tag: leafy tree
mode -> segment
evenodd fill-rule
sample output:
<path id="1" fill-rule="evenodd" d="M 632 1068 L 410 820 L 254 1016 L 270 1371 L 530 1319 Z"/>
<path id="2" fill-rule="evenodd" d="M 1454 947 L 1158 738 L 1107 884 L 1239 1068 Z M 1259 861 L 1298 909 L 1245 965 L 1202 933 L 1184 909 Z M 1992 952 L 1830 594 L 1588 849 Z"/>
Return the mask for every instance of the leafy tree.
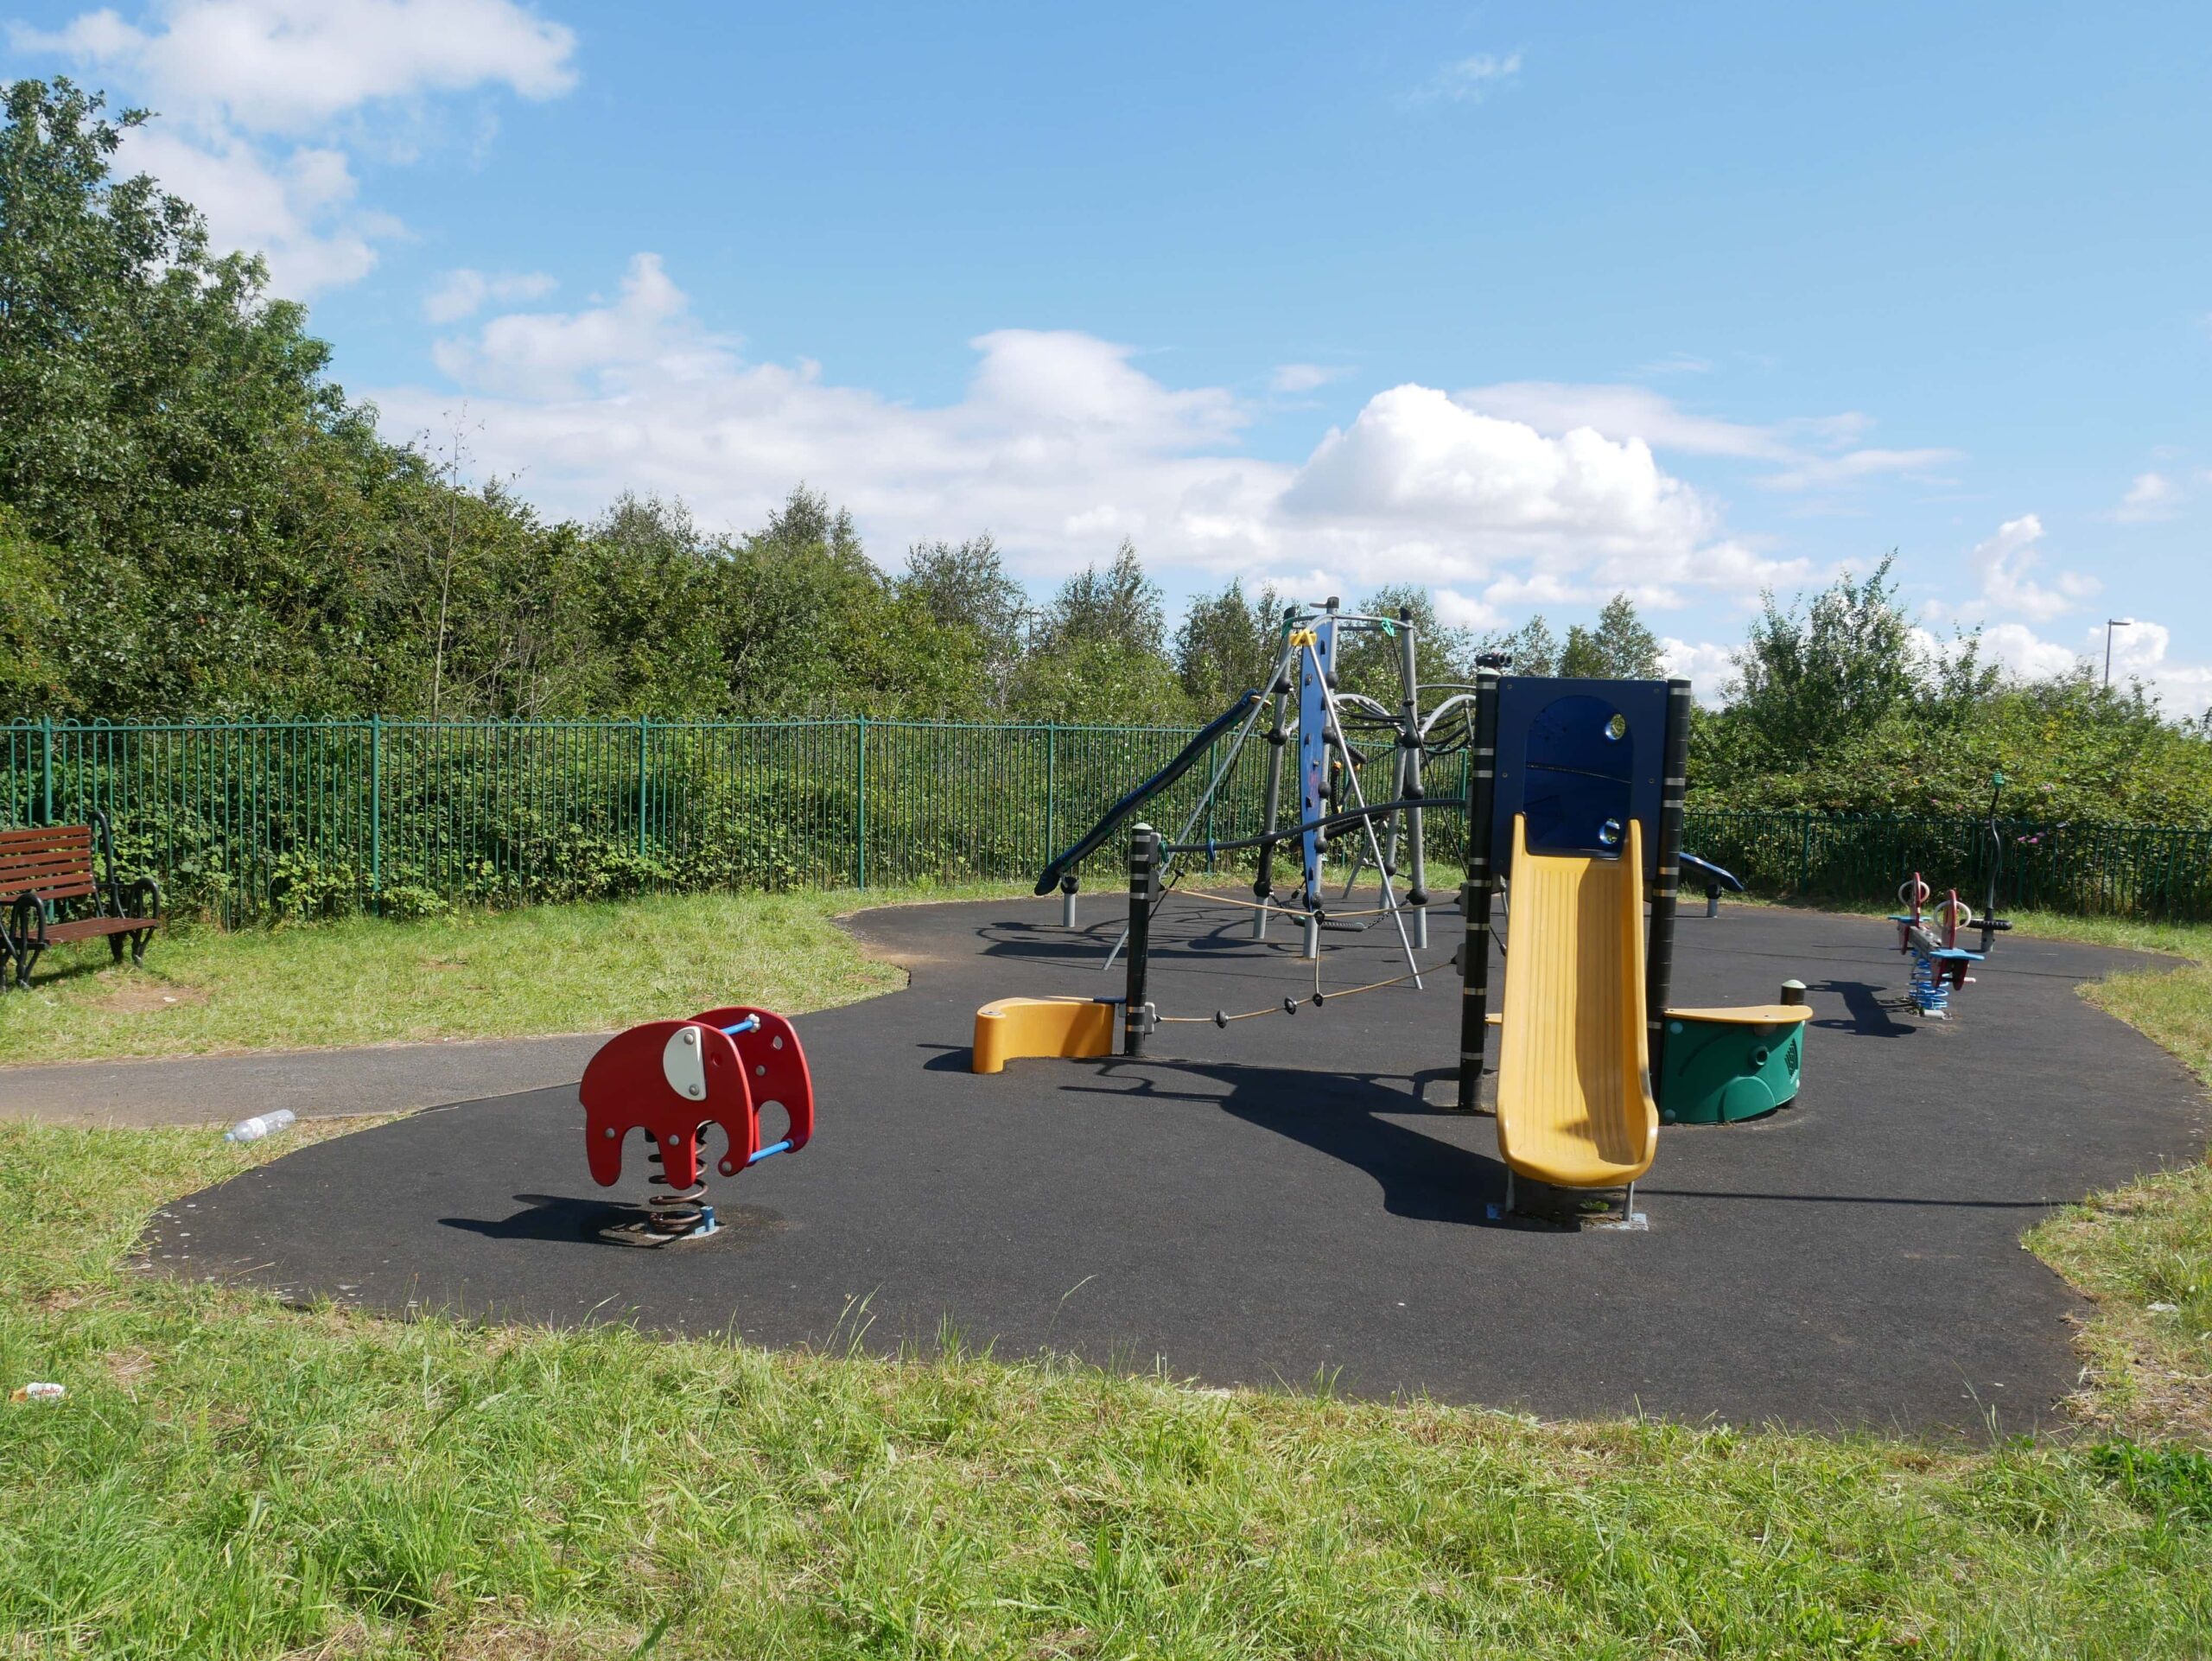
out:
<path id="1" fill-rule="evenodd" d="M 1541 614 L 1537 614 L 1515 631 L 1485 633 L 1476 644 L 1476 650 L 1482 654 L 1504 654 L 1510 660 L 1505 672 L 1523 677 L 1550 677 L 1559 672 L 1560 645 Z"/>
<path id="2" fill-rule="evenodd" d="M 906 571 L 894 583 L 900 595 L 919 607 L 939 629 L 972 631 L 989 678 L 988 704 L 994 710 L 1005 707 L 1011 678 L 1023 650 L 1025 624 L 1033 614 L 1025 589 L 1007 572 L 994 539 L 986 532 L 956 544 L 942 540 L 913 544 L 908 550 Z"/>
<path id="3" fill-rule="evenodd" d="M 55 641 L 63 613 L 61 556 L 25 536 L 15 512 L 0 505 L 0 712 L 76 713 L 56 659 Z"/>
<path id="4" fill-rule="evenodd" d="M 1232 580 L 1217 595 L 1197 596 L 1192 602 L 1174 638 L 1176 675 L 1194 710 L 1211 716 L 1227 707 L 1230 700 L 1249 688 L 1267 691 L 1280 652 L 1283 603 L 1273 586 L 1263 587 L 1256 596 L 1248 598 L 1239 581 Z"/>
<path id="5" fill-rule="evenodd" d="M 1594 629 L 1572 625 L 1558 662 L 1558 673 L 1566 678 L 1649 679 L 1659 678 L 1663 671 L 1657 638 L 1641 620 L 1631 599 L 1625 594 L 1618 594 L 1604 606 Z"/>
<path id="6" fill-rule="evenodd" d="M 81 703 L 105 710 L 176 712 L 324 700 L 331 667 L 356 628 L 346 560 L 359 546 L 347 535 L 323 536 L 308 518 L 334 493 L 352 496 L 391 467 L 363 412 L 323 378 L 328 348 L 305 334 L 302 309 L 270 296 L 259 259 L 211 255 L 200 215 L 143 176 L 115 180 L 110 160 L 143 111 L 104 118 L 102 101 L 62 80 L 10 85 L 0 138 L 0 500 L 16 508 L 29 536 L 64 554 L 72 591 L 59 622 L 55 650 Z"/>
<path id="7" fill-rule="evenodd" d="M 1160 589 L 1146 575 L 1133 544 L 1125 538 L 1109 568 L 1089 565 L 1061 583 L 1042 627 L 1014 676 L 1013 710 L 1024 719 L 1116 725 L 1172 724 L 1187 720 L 1192 712 L 1175 669 L 1165 653 L 1165 608 Z"/>
<path id="8" fill-rule="evenodd" d="M 1062 583 L 1048 612 L 1040 645 L 1048 651 L 1082 643 L 1110 646 L 1135 655 L 1161 656 L 1165 633 L 1165 606 L 1160 589 L 1146 575 L 1133 544 L 1125 538 L 1110 565 L 1103 571 L 1093 563 Z"/>
<path id="9" fill-rule="evenodd" d="M 715 564 L 728 708 L 750 715 L 907 714 L 939 717 L 980 714 L 985 682 L 983 646 L 973 627 L 934 617 L 919 595 L 901 592 L 868 559 L 848 511 L 831 511 L 825 498 L 798 486 L 762 531 L 722 544 Z"/>
<path id="10" fill-rule="evenodd" d="M 582 614 L 593 657 L 577 690 L 579 711 L 676 716 L 720 714 L 728 706 L 721 659 L 717 571 L 720 552 L 701 533 L 682 502 L 626 494 L 584 531 L 575 549 L 577 580 L 569 597 Z"/>
<path id="11" fill-rule="evenodd" d="M 1014 712 L 1019 719 L 1076 724 L 1141 727 L 1188 723 L 1196 714 L 1172 665 L 1158 653 L 1131 653 L 1115 642 L 1096 639 L 1071 640 L 1026 656 L 1017 674 L 1014 691 Z"/>
<path id="12" fill-rule="evenodd" d="M 1897 601 L 1891 552 L 1862 579 L 1847 571 L 1808 604 L 1797 600 L 1784 608 L 1769 591 L 1745 647 L 1733 656 L 1737 676 L 1730 697 L 1731 717 L 1756 735 L 1770 763 L 1789 770 L 1826 750 L 1873 731 L 1906 706 L 1929 683 L 1928 667 L 1914 640 L 1910 619 Z"/>

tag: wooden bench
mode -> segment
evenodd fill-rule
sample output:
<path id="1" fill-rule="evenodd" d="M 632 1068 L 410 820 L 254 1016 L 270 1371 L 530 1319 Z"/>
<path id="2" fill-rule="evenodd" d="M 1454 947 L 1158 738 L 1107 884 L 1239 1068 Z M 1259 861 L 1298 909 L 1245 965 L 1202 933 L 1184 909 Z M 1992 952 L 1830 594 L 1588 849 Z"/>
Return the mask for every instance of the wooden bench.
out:
<path id="1" fill-rule="evenodd" d="M 143 961 L 147 939 L 163 923 L 160 888 L 150 877 L 124 882 L 118 879 L 110 822 L 105 812 L 97 812 L 92 824 L 0 830 L 0 905 L 6 906 L 0 939 L 7 960 L 0 963 L 0 990 L 4 990 L 10 963 L 16 985 L 28 987 L 34 966 L 49 945 L 107 936 L 115 962 L 120 963 L 127 940 L 134 964 Z M 105 877 L 95 872 L 95 840 Z"/>

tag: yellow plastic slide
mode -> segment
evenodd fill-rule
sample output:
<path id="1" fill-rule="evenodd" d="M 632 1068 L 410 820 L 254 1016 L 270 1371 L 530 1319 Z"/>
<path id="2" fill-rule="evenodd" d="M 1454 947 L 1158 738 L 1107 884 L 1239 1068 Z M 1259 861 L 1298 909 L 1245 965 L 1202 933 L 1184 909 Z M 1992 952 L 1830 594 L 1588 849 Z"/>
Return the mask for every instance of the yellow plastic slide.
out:
<path id="1" fill-rule="evenodd" d="M 1631 818 L 1620 858 L 1530 855 L 1525 845 L 1525 820 L 1516 815 L 1511 858 L 1510 941 L 1497 1097 L 1499 1153 L 1512 1170 L 1540 1181 L 1571 1188 L 1627 1185 L 1649 1169 L 1656 1151 L 1659 1115 L 1650 1089 L 1644 996 L 1641 825 Z"/>

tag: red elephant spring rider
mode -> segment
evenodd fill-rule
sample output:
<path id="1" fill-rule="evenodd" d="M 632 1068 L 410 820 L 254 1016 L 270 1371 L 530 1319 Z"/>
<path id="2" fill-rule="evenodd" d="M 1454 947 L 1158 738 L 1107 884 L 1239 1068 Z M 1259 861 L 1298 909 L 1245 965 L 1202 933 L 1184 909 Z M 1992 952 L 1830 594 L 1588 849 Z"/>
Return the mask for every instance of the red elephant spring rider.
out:
<path id="1" fill-rule="evenodd" d="M 601 1187 L 612 1187 L 620 1178 L 623 1145 L 632 1130 L 644 1130 L 652 1146 L 647 1217 L 631 1238 L 649 1244 L 710 1235 L 717 1227 L 699 1170 L 702 1134 L 709 1124 L 721 1128 L 728 1145 L 717 1164 L 721 1174 L 731 1177 L 760 1161 L 805 1147 L 813 1129 L 813 1094 L 809 1069 L 790 1021 L 765 1009 L 734 1007 L 709 1010 L 690 1020 L 652 1022 L 626 1030 L 602 1046 L 586 1068 L 581 1085 L 591 1175 Z M 779 1106 L 788 1123 L 782 1139 L 762 1145 L 760 1111 Z"/>

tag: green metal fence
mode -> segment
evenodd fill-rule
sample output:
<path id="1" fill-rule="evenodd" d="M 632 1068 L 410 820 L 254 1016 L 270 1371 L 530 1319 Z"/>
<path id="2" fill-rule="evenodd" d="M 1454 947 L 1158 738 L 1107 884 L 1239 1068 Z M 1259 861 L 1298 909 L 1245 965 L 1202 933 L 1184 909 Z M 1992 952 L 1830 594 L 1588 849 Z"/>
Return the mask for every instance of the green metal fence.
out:
<path id="1" fill-rule="evenodd" d="M 103 724 L 21 722 L 0 729 L 0 824 L 71 822 L 105 808 L 127 862 L 156 869 L 178 907 L 204 910 L 230 922 L 373 908 L 408 914 L 453 904 L 505 904 L 711 888 L 879 885 L 1031 876 L 1134 782 L 1157 768 L 1188 740 L 1192 729 L 838 721 L 429 723 L 370 718 L 354 721 Z M 1980 900 L 1993 848 L 1979 822 L 1691 810 L 1688 843 L 1764 893 L 1884 899 L 1915 868 Z M 2212 830 L 2007 824 L 1999 893 L 2003 905 L 2194 920 L 2212 918 Z M 1195 834 L 1230 839 L 1259 830 L 1264 745 L 1249 745 Z M 1147 813 L 1177 832 L 1227 748 L 1225 742 Z M 1429 793 L 1448 800 L 1464 792 L 1464 755 L 1433 768 Z M 1458 841 L 1458 817 L 1436 820 L 1432 846 L 1448 862 Z M 1091 862 L 1095 881 L 1120 858 L 1111 845 Z"/>
<path id="2" fill-rule="evenodd" d="M 1979 911 L 1994 865 L 1999 907 L 2190 921 L 2212 920 L 2212 828 L 2060 824 L 2012 819 L 1996 824 L 1974 818 L 1693 810 L 1687 816 L 1685 846 L 1738 875 L 1755 893 L 1888 901 L 1916 870 L 1936 890 L 1954 888 Z"/>

